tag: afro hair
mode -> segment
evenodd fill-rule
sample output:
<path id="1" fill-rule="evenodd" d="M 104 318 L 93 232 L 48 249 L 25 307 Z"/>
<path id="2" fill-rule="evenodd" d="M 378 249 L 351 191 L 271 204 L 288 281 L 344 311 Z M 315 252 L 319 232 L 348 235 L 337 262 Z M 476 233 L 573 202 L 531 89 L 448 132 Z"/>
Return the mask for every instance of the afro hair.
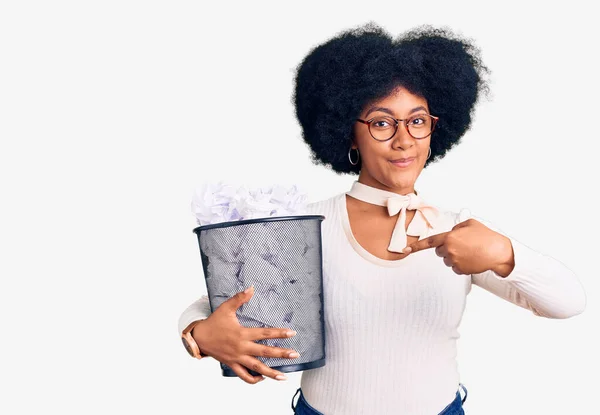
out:
<path id="1" fill-rule="evenodd" d="M 353 139 L 353 123 L 365 106 L 389 95 L 399 86 L 427 100 L 430 112 L 440 118 L 431 137 L 431 155 L 425 166 L 437 159 L 441 159 L 460 139 L 470 127 L 475 106 L 482 92 L 489 95 L 489 86 L 484 76 L 491 71 L 482 64 L 479 50 L 471 40 L 462 38 L 447 28 L 435 28 L 429 25 L 418 26 L 394 39 L 383 29 L 372 21 L 363 26 L 344 31 L 326 42 L 313 48 L 296 68 L 294 93 L 292 98 L 297 118 L 301 126 L 303 139 L 309 146 L 313 163 L 329 167 L 339 174 L 356 174 L 360 173 L 361 163 L 351 166 L 347 154 Z"/>

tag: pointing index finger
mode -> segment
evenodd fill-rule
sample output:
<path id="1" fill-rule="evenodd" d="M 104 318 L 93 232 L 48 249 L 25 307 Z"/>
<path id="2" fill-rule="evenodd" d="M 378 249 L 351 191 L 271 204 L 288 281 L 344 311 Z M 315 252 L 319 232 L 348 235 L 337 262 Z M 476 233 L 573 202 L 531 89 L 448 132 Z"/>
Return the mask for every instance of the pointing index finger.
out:
<path id="1" fill-rule="evenodd" d="M 443 245 L 444 242 L 449 231 L 448 231 L 425 238 L 407 246 L 406 251 L 409 247 L 411 249 L 404 253 L 412 253 L 420 251 L 425 249 L 434 248 Z"/>

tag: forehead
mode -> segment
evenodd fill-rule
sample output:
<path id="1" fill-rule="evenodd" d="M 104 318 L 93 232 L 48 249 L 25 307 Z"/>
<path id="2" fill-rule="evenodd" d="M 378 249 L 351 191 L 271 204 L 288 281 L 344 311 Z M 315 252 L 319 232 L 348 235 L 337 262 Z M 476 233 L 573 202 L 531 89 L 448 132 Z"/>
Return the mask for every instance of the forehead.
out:
<path id="1" fill-rule="evenodd" d="M 374 101 L 363 110 L 366 111 L 373 107 L 383 107 L 388 108 L 398 115 L 406 113 L 416 107 L 421 106 L 428 108 L 427 101 L 424 97 L 413 94 L 406 89 L 398 86 L 392 93 L 385 97 L 378 100 Z"/>

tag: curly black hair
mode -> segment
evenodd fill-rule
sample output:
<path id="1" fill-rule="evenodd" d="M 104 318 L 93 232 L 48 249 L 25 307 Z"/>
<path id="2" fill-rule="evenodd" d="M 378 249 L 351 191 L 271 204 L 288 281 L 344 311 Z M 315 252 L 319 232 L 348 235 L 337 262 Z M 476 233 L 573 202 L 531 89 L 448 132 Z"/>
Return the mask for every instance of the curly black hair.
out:
<path id="1" fill-rule="evenodd" d="M 483 78 L 492 71 L 482 64 L 479 50 L 470 39 L 463 38 L 448 28 L 435 28 L 429 25 L 421 25 L 393 39 L 383 28 L 371 21 L 362 26 L 344 31 L 324 43 L 313 48 L 296 69 L 294 92 L 292 98 L 297 118 L 301 126 L 303 138 L 311 150 L 313 163 L 329 167 L 339 174 L 359 174 L 361 162 L 355 166 L 351 165 L 347 154 L 353 139 L 353 123 L 365 106 L 389 95 L 397 86 L 402 86 L 412 93 L 426 99 L 431 113 L 440 117 L 431 138 L 431 155 L 425 166 L 437 159 L 441 159 L 460 139 L 470 127 L 475 105 L 482 93 L 489 94 L 489 83 Z"/>

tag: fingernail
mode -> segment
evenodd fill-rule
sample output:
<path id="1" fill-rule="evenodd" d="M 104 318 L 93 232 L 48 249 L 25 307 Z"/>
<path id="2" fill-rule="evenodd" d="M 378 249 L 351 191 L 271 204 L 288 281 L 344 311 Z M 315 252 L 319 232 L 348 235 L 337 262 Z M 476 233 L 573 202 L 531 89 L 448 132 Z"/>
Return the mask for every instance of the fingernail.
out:
<path id="1" fill-rule="evenodd" d="M 290 358 L 298 358 L 299 356 L 300 355 L 296 352 L 292 352 L 287 356 Z"/>
<path id="2" fill-rule="evenodd" d="M 412 248 L 410 247 L 406 247 L 402 250 L 404 253 L 408 253 L 412 251 Z"/>
<path id="3" fill-rule="evenodd" d="M 249 287 L 245 290 L 244 289 L 244 293 L 246 293 L 246 294 L 250 292 L 250 291 L 253 287 L 253 285 L 252 285 Z"/>
<path id="4" fill-rule="evenodd" d="M 298 332 L 291 330 L 293 331 L 287 331 L 286 334 L 287 336 L 291 337 L 296 335 L 297 333 Z"/>
<path id="5" fill-rule="evenodd" d="M 284 375 L 282 374 L 278 374 L 280 375 L 276 375 L 276 379 L 279 380 L 287 380 L 287 377 Z"/>

